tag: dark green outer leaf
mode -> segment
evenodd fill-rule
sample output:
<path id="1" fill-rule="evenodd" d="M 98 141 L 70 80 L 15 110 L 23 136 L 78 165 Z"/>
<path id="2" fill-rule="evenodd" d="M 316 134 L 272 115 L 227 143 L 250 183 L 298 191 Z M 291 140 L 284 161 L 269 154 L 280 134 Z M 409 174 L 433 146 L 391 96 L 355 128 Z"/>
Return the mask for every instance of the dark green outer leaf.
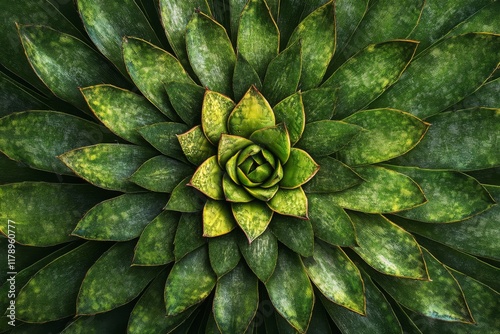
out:
<path id="1" fill-rule="evenodd" d="M 479 106 L 491 108 L 500 108 L 500 78 L 496 79 L 488 82 L 484 85 L 480 87 L 477 91 L 470 95 L 460 102 L 452 107 L 453 110 L 459 109 L 463 109 L 472 108 Z"/>
<path id="2" fill-rule="evenodd" d="M 313 178 L 318 171 L 320 167 L 305 151 L 295 148 L 291 149 L 290 157 L 287 162 L 283 167 L 283 177 L 280 183 L 280 187 L 285 188 L 296 188 L 302 185 L 307 182 L 312 178 Z"/>
<path id="3" fill-rule="evenodd" d="M 337 100 L 337 89 L 328 87 L 324 87 L 322 88 L 317 88 L 306 91 L 302 93 L 305 114 L 306 116 L 306 123 L 309 123 L 324 120 L 330 120 L 333 116 L 336 108 Z"/>
<path id="4" fill-rule="evenodd" d="M 146 161 L 155 155 L 154 151 L 150 149 L 133 145 L 107 144 L 96 144 L 98 145 L 88 146 L 70 151 L 59 156 L 60 159 L 78 175 L 93 184 L 102 188 L 121 191 L 137 191 L 141 189 L 127 179 Z"/>
<path id="5" fill-rule="evenodd" d="M 0 119 L 0 150 L 10 158 L 24 163 L 33 168 L 60 174 L 72 175 L 74 173 L 56 157 L 72 149 L 99 143 L 104 139 L 104 128 L 96 124 L 74 116 L 59 112 L 51 111 L 28 111 L 11 114 Z"/>
<path id="6" fill-rule="evenodd" d="M 464 220 L 491 208 L 496 203 L 483 186 L 473 178 L 459 172 L 445 171 L 438 171 L 406 167 L 386 166 L 409 176 L 419 184 L 427 198 L 428 202 L 421 206 L 410 210 L 398 213 L 403 217 L 424 222 L 435 223 L 449 223 Z"/>
<path id="7" fill-rule="evenodd" d="M 174 189 L 166 206 L 165 209 L 168 210 L 183 212 L 198 212 L 202 210 L 206 200 L 206 197 L 192 187 L 187 185 L 190 181 L 190 177 L 186 177 L 185 179 L 180 182 Z"/>
<path id="8" fill-rule="evenodd" d="M 86 274 L 81 286 L 77 302 L 77 315 L 102 313 L 116 308 L 129 302 L 137 297 L 149 283 L 158 273 L 162 267 L 144 267 L 140 268 L 131 266 L 135 242 L 132 241 L 123 243 L 117 243 L 113 246 L 99 258 Z"/>
<path id="9" fill-rule="evenodd" d="M 203 236 L 202 226 L 203 227 L 202 215 L 199 213 L 183 213 L 179 221 L 175 235 L 174 244 L 174 250 L 175 260 L 178 261 L 188 254 L 206 243 L 206 239 Z"/>
<path id="10" fill-rule="evenodd" d="M 310 221 L 281 215 L 275 215 L 270 225 L 270 228 L 273 233 L 278 239 L 282 243 L 295 252 L 305 257 L 312 256 L 314 249 L 314 233 Z"/>
<path id="11" fill-rule="evenodd" d="M 359 184 L 364 180 L 348 166 L 339 161 L 328 156 L 315 159 L 319 166 L 319 170 L 313 178 L 302 187 L 306 193 L 325 193 L 341 191 L 350 188 Z"/>
<path id="12" fill-rule="evenodd" d="M 84 213 L 94 205 L 108 196 L 89 185 L 40 183 L 36 182 L 25 182 L 4 185 L 0 186 L 0 229 L 3 234 L 8 235 L 8 220 L 14 221 L 16 232 L 16 242 L 32 246 L 48 246 L 60 244 L 72 240 L 71 231 Z"/>
<path id="13" fill-rule="evenodd" d="M 166 84 L 165 86 L 169 99 L 177 114 L 188 126 L 194 126 L 200 124 L 201 120 L 201 112 L 205 90 L 204 88 L 195 84 L 174 81 Z"/>
<path id="14" fill-rule="evenodd" d="M 423 140 L 411 151 L 396 160 L 397 165 L 417 166 L 424 168 L 436 169 L 469 170 L 485 169 L 500 165 L 500 155 L 493 152 L 500 152 L 500 109 L 493 109 L 477 108 L 452 112 L 441 113 L 426 120 L 432 125 Z"/>
<path id="15" fill-rule="evenodd" d="M 43 102 L 44 98 L 40 96 L 21 84 L 10 79 L 7 75 L 0 71 L 0 118 L 14 112 L 29 110 L 47 109 L 47 105 Z"/>
<path id="16" fill-rule="evenodd" d="M 236 56 L 228 36 L 223 26 L 219 24 L 206 15 L 200 12 L 195 14 L 186 28 L 186 42 L 189 59 L 192 66 L 202 84 L 209 89 L 222 93 L 228 96 L 232 96 L 232 89 L 231 80 L 236 60 Z"/>
<path id="17" fill-rule="evenodd" d="M 497 33 L 500 29 L 499 20 L 496 19 L 500 13 L 500 4 L 496 0 L 490 3 L 479 10 L 471 16 L 459 24 L 445 36 L 447 37 L 454 36 L 471 32 L 484 32 Z"/>
<path id="18" fill-rule="evenodd" d="M 18 27 L 20 36 L 27 56 L 36 73 L 55 95 L 65 101 L 69 102 L 82 110 L 89 110 L 78 88 L 90 86 L 104 82 L 120 86 L 126 83 L 109 64 L 96 52 L 80 40 L 70 35 L 64 34 L 50 28 L 42 26 L 27 26 Z"/>
<path id="19" fill-rule="evenodd" d="M 31 279 L 21 290 L 16 300 L 16 315 L 19 319 L 31 322 L 45 322 L 60 319 L 74 315 L 75 311 L 75 304 L 80 285 L 88 269 L 101 254 L 106 249 L 107 245 L 102 243 L 98 244 L 88 242 L 80 246 L 59 257 L 37 272 Z M 44 304 L 44 308 L 39 306 Z"/>
<path id="20" fill-rule="evenodd" d="M 108 333 L 121 331 L 125 332 L 127 328 L 128 316 L 129 316 L 133 306 L 130 302 L 129 304 L 123 306 L 107 312 L 93 316 L 85 317 L 87 316 L 78 317 L 73 321 L 72 321 L 60 332 L 61 334 L 102 333 Z"/>
<path id="21" fill-rule="evenodd" d="M 166 201 L 166 196 L 162 194 L 147 192 L 149 193 L 129 194 L 125 194 L 100 203 L 88 211 L 75 228 L 72 234 L 89 240 L 110 241 L 125 241 L 133 239 L 139 236 L 146 225 L 152 221 L 160 212 Z"/>
<path id="22" fill-rule="evenodd" d="M 286 44 L 292 44 L 289 40 L 294 30 L 300 22 L 301 18 L 306 2 L 299 0 L 279 0 L 279 10 L 277 14 L 277 23 L 279 28 L 281 45 L 280 49 L 285 49 Z"/>
<path id="23" fill-rule="evenodd" d="M 210 262 L 212 268 L 219 278 L 229 272 L 236 267 L 240 261 L 241 255 L 238 246 L 236 233 L 230 233 L 219 237 L 211 238 L 208 241 Z"/>
<path id="24" fill-rule="evenodd" d="M 302 93 L 298 92 L 284 99 L 272 108 L 275 115 L 277 124 L 284 123 L 289 133 L 290 138 L 290 142 L 292 146 L 300 139 L 304 130 L 305 126 L 306 119 L 302 97 Z"/>
<path id="25" fill-rule="evenodd" d="M 189 127 L 181 123 L 163 122 L 143 127 L 138 130 L 141 135 L 154 147 L 163 154 L 170 157 L 183 161 L 187 161 L 183 158 L 183 152 L 178 140 L 177 136 L 189 130 Z"/>
<path id="26" fill-rule="evenodd" d="M 233 76 L 233 84 L 234 100 L 237 101 L 241 100 L 241 99 L 252 85 L 256 87 L 258 91 L 262 89 L 262 83 L 260 78 L 256 71 L 240 53 L 238 53 Z"/>
<path id="27" fill-rule="evenodd" d="M 486 33 L 471 33 L 444 40 L 431 48 L 412 62 L 396 84 L 389 89 L 370 106 L 373 107 L 389 107 L 407 111 L 418 117 L 423 118 L 433 115 L 456 103 L 473 92 L 484 83 L 496 68 L 498 63 L 497 51 L 500 47 L 500 36 Z"/>
<path id="28" fill-rule="evenodd" d="M 284 247 L 279 248 L 278 260 L 275 271 L 269 280 L 265 285 L 270 297 L 271 301 L 279 314 L 284 317 L 287 321 L 291 325 L 301 333 L 306 332 L 310 322 L 315 299 L 313 289 L 308 277 L 298 255 Z"/>
<path id="29" fill-rule="evenodd" d="M 77 0 L 78 11 L 88 34 L 93 42 L 103 55 L 107 57 L 123 74 L 127 73 L 121 51 L 122 40 L 124 36 L 133 36 L 145 39 L 159 45 L 159 41 L 144 14 L 134 0 L 128 0 L 97 2 L 89 0 Z"/>
<path id="30" fill-rule="evenodd" d="M 250 244 L 243 234 L 239 239 L 238 242 L 240 250 L 248 265 L 258 278 L 263 282 L 267 282 L 273 273 L 275 269 L 278 256 L 278 241 L 272 232 L 268 229 Z"/>
<path id="31" fill-rule="evenodd" d="M 165 51 L 146 41 L 131 37 L 123 39 L 123 56 L 128 73 L 136 85 L 148 100 L 149 100 L 163 113 L 173 121 L 180 120 L 170 105 L 164 86 L 167 83 L 173 81 L 187 83 L 194 83 L 177 59 Z"/>

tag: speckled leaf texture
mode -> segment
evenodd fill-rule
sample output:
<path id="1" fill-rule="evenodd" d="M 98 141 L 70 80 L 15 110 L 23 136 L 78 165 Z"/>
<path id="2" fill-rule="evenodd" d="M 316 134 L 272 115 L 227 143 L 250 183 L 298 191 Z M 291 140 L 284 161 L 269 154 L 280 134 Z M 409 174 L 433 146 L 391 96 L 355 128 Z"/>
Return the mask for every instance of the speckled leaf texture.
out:
<path id="1" fill-rule="evenodd" d="M 370 333 L 498 333 L 500 326 L 497 314 L 500 284 L 500 0 L 100 0 L 0 0 L 0 277 L 0 333 L 133 333 L 281 334 Z M 7 307 L 15 303 L 15 315 Z"/>

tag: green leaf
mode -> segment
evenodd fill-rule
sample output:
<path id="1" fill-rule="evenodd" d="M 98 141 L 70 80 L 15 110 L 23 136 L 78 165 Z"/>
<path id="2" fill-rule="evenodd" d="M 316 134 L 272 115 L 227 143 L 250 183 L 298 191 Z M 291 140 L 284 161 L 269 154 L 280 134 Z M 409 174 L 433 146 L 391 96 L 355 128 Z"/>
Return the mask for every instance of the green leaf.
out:
<path id="1" fill-rule="evenodd" d="M 38 271 L 20 291 L 16 299 L 16 318 L 30 322 L 38 322 L 36 323 L 51 321 L 73 316 L 75 312 L 75 304 L 80 286 L 85 276 L 88 269 L 106 248 L 107 244 L 98 244 L 91 242 L 87 242 L 59 257 Z M 44 304 L 44 308 L 39 306 Z"/>
<path id="2" fill-rule="evenodd" d="M 28 59 L 34 70 L 47 87 L 58 97 L 65 101 L 69 102 L 82 110 L 89 110 L 78 87 L 86 87 L 104 82 L 112 84 L 122 85 L 126 82 L 118 76 L 116 71 L 97 53 L 82 41 L 70 35 L 64 34 L 47 27 L 26 25 L 18 27 L 20 37 Z"/>
<path id="3" fill-rule="evenodd" d="M 257 90 L 261 90 L 262 86 L 262 82 L 259 76 L 255 70 L 241 54 L 242 53 L 238 53 L 233 76 L 233 89 L 235 101 L 239 101 L 245 94 L 250 86 L 255 86 Z"/>
<path id="4" fill-rule="evenodd" d="M 188 254 L 206 243 L 206 241 L 203 237 L 203 222 L 201 213 L 183 213 L 180 219 L 175 236 L 174 243 L 174 253 L 176 262 Z"/>
<path id="5" fill-rule="evenodd" d="M 314 252 L 313 256 L 301 258 L 309 277 L 314 284 L 328 300 L 359 314 L 366 315 L 365 287 L 359 270 L 351 260 L 347 256 L 340 247 L 329 247 L 319 243 L 314 243 Z"/>
<path id="6" fill-rule="evenodd" d="M 147 224 L 149 224 L 160 212 L 166 201 L 166 196 L 162 194 L 150 193 L 141 193 L 137 194 L 126 194 L 101 202 L 88 211 L 75 228 L 72 234 L 89 240 L 110 241 L 122 241 L 131 240 L 139 236 Z"/>
<path id="7" fill-rule="evenodd" d="M 235 53 L 228 36 L 224 27 L 203 13 L 199 12 L 194 14 L 186 29 L 186 43 L 189 60 L 195 72 L 203 85 L 209 89 L 231 96 L 232 91 L 231 80 L 236 60 Z"/>
<path id="8" fill-rule="evenodd" d="M 229 206 L 227 202 L 208 199 L 204 207 L 203 212 L 203 237 L 215 237 L 223 235 L 228 233 L 232 231 L 236 226 L 236 224 Z"/>
<path id="9" fill-rule="evenodd" d="M 12 80 L 4 73 L 0 71 L 0 99 L 2 102 L 2 107 L 0 111 L 0 117 L 6 116 L 14 112 L 29 110 L 46 109 L 48 105 L 44 102 L 45 99 L 19 83 Z"/>
<path id="10" fill-rule="evenodd" d="M 325 120 L 306 123 L 302 137 L 296 145 L 295 147 L 303 149 L 314 157 L 319 156 L 324 156 L 332 154 L 338 151 L 348 144 L 351 140 L 359 134 L 362 129 L 358 126 L 339 121 Z"/>
<path id="11" fill-rule="evenodd" d="M 462 109 L 473 108 L 479 106 L 491 108 L 498 108 L 500 105 L 500 78 L 489 81 L 472 94 L 468 96 L 457 104 L 451 108 L 455 109 Z"/>
<path id="12" fill-rule="evenodd" d="M 419 234 L 436 241 L 440 242 L 456 249 L 483 257 L 492 258 L 500 260 L 500 252 L 498 246 L 500 243 L 500 236 L 498 224 L 498 217 L 500 213 L 500 205 L 495 205 L 489 210 L 466 220 L 457 223 L 449 224 L 426 224 L 395 217 L 391 219 L 407 230 Z M 496 186 L 490 186 L 485 189 L 492 195 L 496 202 L 500 202 L 500 187 Z"/>
<path id="13" fill-rule="evenodd" d="M 222 333 L 244 333 L 249 326 L 255 315 L 259 304 L 258 280 L 242 262 L 230 272 L 219 279 L 216 287 L 213 305 L 213 312 L 217 326 Z"/>
<path id="14" fill-rule="evenodd" d="M 197 8 L 205 13 L 210 14 L 210 9 L 206 0 L 195 0 L 179 1 L 159 0 L 160 12 L 163 26 L 169 42 L 176 54 L 178 59 L 185 61 L 185 65 L 189 65 L 186 49 L 186 27 L 195 11 Z"/>
<path id="15" fill-rule="evenodd" d="M 302 72 L 302 63 L 301 44 L 299 40 L 284 50 L 271 61 L 267 69 L 263 83 L 263 93 L 267 98 L 271 105 L 275 106 L 279 102 L 296 92 Z"/>
<path id="16" fill-rule="evenodd" d="M 204 300 L 210 293 L 215 286 L 216 282 L 216 277 L 211 268 L 206 247 L 201 247 L 186 256 L 175 264 L 170 272 L 165 285 L 165 296 L 166 311 L 167 315 L 175 315 L 180 313 Z"/>
<path id="17" fill-rule="evenodd" d="M 65 324 L 67 326 L 59 333 L 64 334 L 78 334 L 84 332 L 90 333 L 107 332 L 115 330 L 126 330 L 129 316 L 133 306 L 130 303 L 108 312 L 90 316 L 81 316 Z"/>
<path id="18" fill-rule="evenodd" d="M 241 228 L 245 234 L 250 244 L 252 242 L 265 231 L 273 216 L 273 211 L 264 203 L 260 201 L 254 201 L 247 203 L 232 203 L 231 206 L 234 217 L 237 223 Z"/>
<path id="19" fill-rule="evenodd" d="M 275 195 L 267 204 L 273 211 L 280 214 L 304 219 L 308 219 L 308 205 L 307 198 L 304 192 L 301 187 L 293 189 L 286 189 L 280 188 Z"/>
<path id="20" fill-rule="evenodd" d="M 270 225 L 270 229 L 277 238 L 281 242 L 293 251 L 303 256 L 312 256 L 314 249 L 314 233 L 311 224 L 308 220 L 299 219 L 280 215 L 275 215 Z"/>
<path id="21" fill-rule="evenodd" d="M 406 167 L 386 166 L 410 177 L 418 183 L 422 189 L 428 201 L 428 202 L 421 206 L 410 210 L 398 213 L 403 217 L 415 220 L 432 223 L 448 223 L 460 221 L 469 218 L 490 208 L 496 203 L 483 186 L 473 178 L 462 173 L 450 171 L 441 171 Z"/>
<path id="22" fill-rule="evenodd" d="M 285 124 L 281 123 L 277 125 L 269 127 L 254 131 L 251 135 L 249 139 L 262 147 L 266 148 L 270 151 L 280 160 L 282 164 L 285 164 L 288 160 L 290 156 L 291 147 L 289 134 Z"/>
<path id="23" fill-rule="evenodd" d="M 275 125 L 275 117 L 272 109 L 268 102 L 256 88 L 255 86 L 252 86 L 246 93 L 231 113 L 228 119 L 228 129 L 231 134 L 247 138 L 255 131 L 263 128 L 270 127 Z"/>
<path id="24" fill-rule="evenodd" d="M 423 249 L 424 259 L 429 273 L 430 281 L 425 281 L 397 278 L 374 273 L 373 276 L 386 292 L 390 294 L 398 303 L 409 309 L 432 318 L 448 321 L 455 321 L 469 323 L 474 323 L 462 291 L 458 283 L 448 270 L 430 254 L 427 250 Z"/>
<path id="25" fill-rule="evenodd" d="M 397 83 L 385 92 L 381 97 L 371 104 L 371 107 L 390 107 L 410 112 L 421 119 L 435 114 L 458 102 L 481 86 L 497 67 L 498 60 L 494 53 L 500 46 L 500 36 L 486 33 L 471 33 L 450 38 L 438 43 L 416 59 L 410 65 Z"/>
<path id="26" fill-rule="evenodd" d="M 283 167 L 283 177 L 280 183 L 280 187 L 292 189 L 300 186 L 312 179 L 318 171 L 320 167 L 310 156 L 308 153 L 300 149 L 292 148 L 291 150 L 290 157 L 287 162 Z"/>
<path id="27" fill-rule="evenodd" d="M 64 243 L 73 240 L 70 234 L 84 213 L 107 196 L 90 185 L 66 184 L 58 184 L 38 182 L 25 182 L 0 185 L 0 229 L 3 234 L 8 235 L 9 221 L 14 222 L 16 231 L 16 242 L 25 245 L 45 247 Z"/>
<path id="28" fill-rule="evenodd" d="M 276 123 L 284 123 L 289 133 L 291 145 L 293 146 L 301 137 L 305 127 L 305 123 L 306 119 L 304 110 L 304 106 L 302 100 L 302 94 L 299 92 L 286 98 L 277 104 L 275 106 L 273 110 L 276 118 Z"/>
<path id="29" fill-rule="evenodd" d="M 355 231 L 352 223 L 349 217 L 344 210 L 340 207 L 331 203 L 327 195 L 317 194 L 310 194 L 306 197 L 308 198 L 309 212 L 309 219 L 313 228 L 315 237 L 324 241 L 332 245 L 345 246 L 353 246 L 357 244 Z"/>
<path id="30" fill-rule="evenodd" d="M 333 117 L 335 110 L 337 106 L 337 89 L 332 88 L 328 87 L 323 87 L 321 88 L 316 88 L 303 92 L 303 101 L 306 118 L 306 122 L 309 123 L 324 120 L 329 120 Z"/>
<path id="31" fill-rule="evenodd" d="M 404 278 L 408 278 L 420 280 L 427 280 L 428 276 L 423 258 L 422 252 L 417 242 L 411 234 L 380 215 L 371 215 L 360 213 L 350 212 L 349 215 L 353 223 L 355 229 L 358 242 L 357 247 L 351 248 L 365 261 L 379 272 L 389 275 Z"/>
<path id="32" fill-rule="evenodd" d="M 239 21 L 237 39 L 237 47 L 238 51 L 256 71 L 261 78 L 263 78 L 270 61 L 278 55 L 279 47 L 279 33 L 278 28 L 269 10 L 265 1 L 257 0 L 249 0 L 243 9 L 240 16 Z"/>
<path id="33" fill-rule="evenodd" d="M 155 192 L 162 192 L 171 193 L 173 190 L 184 178 L 193 174 L 194 170 L 191 165 L 187 165 L 177 160 L 160 155 L 152 158 L 145 162 L 130 178 L 131 181 L 142 187 Z"/>
<path id="34" fill-rule="evenodd" d="M 500 13 L 500 5 L 497 1 L 493 1 L 488 4 L 480 9 L 472 15 L 463 21 L 450 31 L 445 37 L 455 36 L 467 33 L 474 32 L 482 32 L 497 33 L 500 28 L 498 20 L 494 20 Z"/>
<path id="35" fill-rule="evenodd" d="M 273 273 L 275 269 L 278 257 L 278 242 L 273 233 L 269 230 L 266 230 L 250 244 L 245 237 L 241 237 L 238 242 L 239 248 L 246 262 L 255 275 L 263 282 L 267 282 Z"/>
<path id="36" fill-rule="evenodd" d="M 100 121 L 109 129 L 119 136 L 128 141 L 138 145 L 146 143 L 137 130 L 137 128 L 165 121 L 164 116 L 152 105 L 143 97 L 129 91 L 110 85 L 99 85 L 80 89 L 91 109 Z"/>
<path id="37" fill-rule="evenodd" d="M 342 306 L 336 304 L 328 300 L 324 297 L 320 295 L 320 299 L 330 316 L 342 333 L 351 334 L 364 333 L 362 332 L 377 333 L 398 334 L 402 333 L 402 328 L 391 306 L 384 295 L 376 286 L 368 275 L 362 273 L 362 277 L 365 289 L 366 311 L 363 315 L 353 312 Z"/>
<path id="38" fill-rule="evenodd" d="M 132 145 L 110 144 L 98 144 L 96 145 L 83 147 L 64 153 L 58 157 L 79 176 L 91 183 L 101 188 L 128 192 L 141 190 L 140 188 L 131 182 L 129 178 L 143 163 L 154 156 L 155 152 L 148 148 Z"/>
<path id="39" fill-rule="evenodd" d="M 222 134 L 227 134 L 227 121 L 230 114 L 235 105 L 233 101 L 227 97 L 219 93 L 211 91 L 206 91 L 204 96 L 203 105 L 201 111 L 201 122 L 203 131 L 206 137 L 212 144 L 216 145 L 218 144 Z"/>
<path id="40" fill-rule="evenodd" d="M 398 40 L 369 45 L 351 58 L 330 76 L 322 86 L 338 89 L 337 93 L 338 99 L 336 107 L 336 118 L 342 118 L 347 116 L 364 107 L 380 95 L 391 85 L 397 81 L 412 59 L 418 44 L 417 42 L 406 40 Z"/>
<path id="41" fill-rule="evenodd" d="M 164 211 L 157 216 L 146 226 L 141 234 L 134 251 L 133 265 L 141 266 L 160 265 L 166 264 L 174 261 L 174 238 L 180 216 L 178 213 L 170 211 Z"/>
<path id="42" fill-rule="evenodd" d="M 339 152 L 339 159 L 351 166 L 369 164 L 385 161 L 401 155 L 407 152 L 417 145 L 424 136 L 430 124 L 424 122 L 412 115 L 398 110 L 390 109 L 372 109 L 358 112 L 343 120 L 346 122 L 362 127 L 365 131 L 360 132 L 355 141 L 352 141 Z"/>
<path id="43" fill-rule="evenodd" d="M 234 158 L 234 157 L 239 151 L 248 146 L 253 144 L 253 142 L 245 138 L 237 136 L 232 135 L 222 134 L 221 139 L 218 146 L 218 161 L 220 166 L 225 167 L 230 158 Z"/>
<path id="44" fill-rule="evenodd" d="M 144 40 L 132 37 L 128 37 L 123 39 L 123 56 L 127 70 L 134 83 L 149 101 L 150 101 L 163 113 L 171 120 L 176 121 L 180 119 L 170 105 L 164 84 L 173 81 L 185 83 L 194 83 L 177 59 L 165 51 L 150 43 Z"/>
<path id="45" fill-rule="evenodd" d="M 225 198 L 226 201 L 230 202 L 245 203 L 249 202 L 253 200 L 256 194 L 252 193 L 252 189 L 258 190 L 262 188 L 246 188 L 242 187 L 231 180 L 230 174 L 224 173 L 222 184 Z"/>
<path id="46" fill-rule="evenodd" d="M 348 166 L 337 160 L 327 156 L 325 157 L 317 158 L 316 161 L 319 166 L 319 170 L 313 178 L 302 187 L 306 193 L 325 193 L 341 191 L 355 186 L 363 182 L 362 178 Z"/>
<path id="47" fill-rule="evenodd" d="M 189 128 L 183 123 L 163 122 L 143 127 L 138 129 L 138 131 L 150 144 L 164 155 L 184 161 L 183 152 L 178 139 L 177 136 L 189 130 Z"/>
<path id="48" fill-rule="evenodd" d="M 206 200 L 205 197 L 192 187 L 187 185 L 190 181 L 191 177 L 186 177 L 176 186 L 172 192 L 165 208 L 167 210 L 177 211 L 182 212 L 198 212 L 202 210 Z"/>
<path id="49" fill-rule="evenodd" d="M 219 278 L 231 271 L 237 266 L 241 258 L 241 254 L 238 247 L 237 236 L 235 233 L 228 233 L 228 234 L 215 238 L 210 238 L 208 241 L 210 263 L 212 268 Z"/>
<path id="50" fill-rule="evenodd" d="M 216 156 L 212 156 L 203 162 L 198 168 L 192 177 L 189 185 L 197 189 L 210 198 L 216 200 L 221 200 L 225 199 L 224 194 L 222 187 L 222 180 L 224 172 L 218 165 Z"/>
<path id="51" fill-rule="evenodd" d="M 11 114 L 0 119 L 0 150 L 11 159 L 22 162 L 33 168 L 60 174 L 73 174 L 71 170 L 60 161 L 57 156 L 72 149 L 84 146 L 96 144 L 103 140 L 105 129 L 96 124 L 74 116 L 54 111 L 26 111 Z"/>
<path id="52" fill-rule="evenodd" d="M 500 110 L 496 109 L 477 108 L 473 109 L 442 113 L 427 119 L 432 125 L 426 135 L 418 146 L 397 160 L 397 165 L 407 165 L 433 169 L 472 170 L 491 168 L 500 165 L 500 155 L 491 153 L 500 151 L 499 135 L 500 131 Z"/>
<path id="53" fill-rule="evenodd" d="M 183 152 L 188 161 L 197 166 L 198 166 L 202 163 L 207 159 L 216 154 L 215 149 L 212 145 L 207 139 L 204 135 L 202 129 L 200 125 L 199 125 L 186 132 L 177 136 L 179 142 Z"/>
<path id="54" fill-rule="evenodd" d="M 162 268 L 158 267 L 133 267 L 131 264 L 135 242 L 134 241 L 123 243 L 117 243 L 102 255 L 88 271 L 81 285 L 76 305 L 78 315 L 88 315 L 105 312 L 114 309 L 131 301 L 137 297 Z M 110 271 L 113 275 L 109 275 Z"/>
<path id="55" fill-rule="evenodd" d="M 396 212 L 424 204 L 427 200 L 418 184 L 409 177 L 405 175 L 382 167 L 372 166 L 358 167 L 353 170 L 366 181 L 355 187 L 339 192 L 324 195 L 332 201 L 331 202 L 348 209 L 370 213 L 385 213 Z"/>
<path id="56" fill-rule="evenodd" d="M 165 86 L 169 99 L 177 114 L 188 126 L 194 126 L 200 123 L 200 117 L 205 91 L 203 87 L 191 83 L 177 82 L 173 81 L 166 84 Z"/>
<path id="57" fill-rule="evenodd" d="M 279 314 L 285 318 L 289 324 L 302 333 L 306 332 L 312 315 L 314 300 L 314 294 L 312 286 L 298 255 L 290 251 L 284 247 L 279 248 L 279 255 L 275 271 L 269 280 L 265 285 L 270 297 L 271 301 Z"/>
<path id="58" fill-rule="evenodd" d="M 333 56 L 335 49 L 335 8 L 334 1 L 329 1 L 328 3 L 320 7 L 309 15 L 296 27 L 289 40 L 288 46 L 301 39 L 302 53 L 302 71 L 300 80 L 302 89 L 307 90 L 316 87 L 320 83 Z"/>

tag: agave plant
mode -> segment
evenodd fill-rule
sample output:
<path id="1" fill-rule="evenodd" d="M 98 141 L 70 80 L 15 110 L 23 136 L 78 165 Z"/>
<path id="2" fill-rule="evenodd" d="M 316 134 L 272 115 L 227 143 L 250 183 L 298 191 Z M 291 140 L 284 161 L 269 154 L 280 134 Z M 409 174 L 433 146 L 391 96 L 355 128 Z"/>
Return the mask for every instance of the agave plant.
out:
<path id="1" fill-rule="evenodd" d="M 444 1 L 434 0 L 330 0 L 301 1 L 287 0 L 110 0 L 106 1 L 0 0 L 0 87 L 0 222 L 2 257 L 0 333 L 324 333 L 492 333 L 500 331 L 499 305 L 500 213 L 500 80 L 495 71 L 500 61 L 500 2 L 489 0 Z"/>

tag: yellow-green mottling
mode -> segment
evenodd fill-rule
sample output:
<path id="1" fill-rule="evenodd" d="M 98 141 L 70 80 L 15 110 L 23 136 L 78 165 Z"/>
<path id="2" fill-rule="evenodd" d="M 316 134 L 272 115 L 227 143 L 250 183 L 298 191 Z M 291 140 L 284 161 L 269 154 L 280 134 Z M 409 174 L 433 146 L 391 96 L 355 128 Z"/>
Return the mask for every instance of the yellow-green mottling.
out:
<path id="1" fill-rule="evenodd" d="M 209 199 L 206 203 L 203 210 L 203 236 L 208 237 L 214 237 L 223 235 L 228 233 L 232 231 L 236 226 L 236 224 L 232 214 L 230 206 L 226 203 L 222 201 L 211 200 Z"/>
<path id="2" fill-rule="evenodd" d="M 225 134 L 222 134 L 221 139 L 219 143 L 217 152 L 219 165 L 222 167 L 225 167 L 229 159 L 234 157 L 238 152 L 248 146 L 253 144 L 253 142 L 243 137 Z"/>
<path id="3" fill-rule="evenodd" d="M 268 208 L 266 204 L 257 200 L 247 203 L 232 203 L 231 206 L 234 217 L 237 223 L 241 228 L 247 237 L 250 243 L 253 241 L 265 231 L 273 216 L 273 211 Z"/>
<path id="4" fill-rule="evenodd" d="M 278 240 L 293 251 L 305 257 L 309 257 L 313 255 L 314 247 L 314 232 L 311 224 L 309 220 L 301 219 L 293 217 L 281 215 L 274 215 L 273 219 L 270 225 L 271 232 L 278 238 Z"/>
<path id="5" fill-rule="evenodd" d="M 211 144 L 206 138 L 200 125 L 198 125 L 187 132 L 177 136 L 183 152 L 188 161 L 197 166 L 198 166 L 207 159 L 215 154 L 215 148 Z"/>
<path id="6" fill-rule="evenodd" d="M 304 110 L 304 106 L 302 100 L 302 94 L 298 92 L 284 99 L 276 105 L 275 105 L 273 109 L 276 119 L 276 123 L 284 123 L 289 133 L 290 139 L 290 144 L 293 146 L 301 137 L 305 127 L 306 118 Z"/>
<path id="7" fill-rule="evenodd" d="M 278 241 L 272 232 L 268 228 L 262 234 L 250 243 L 245 237 L 241 238 L 238 243 L 241 252 L 248 265 L 261 282 L 267 282 L 275 270 L 278 256 Z"/>
<path id="8" fill-rule="evenodd" d="M 328 156 L 324 157 L 314 159 L 319 166 L 319 169 L 313 178 L 306 183 L 303 187 L 306 193 L 328 193 L 341 191 L 355 186 L 363 182 L 363 179 L 347 165 L 338 160 Z"/>
<path id="9" fill-rule="evenodd" d="M 280 214 L 285 215 L 297 217 L 307 219 L 308 215 L 308 207 L 307 198 L 302 188 L 300 187 L 293 189 L 279 189 L 274 197 L 267 203 L 270 208 L 274 211 Z"/>
<path id="10" fill-rule="evenodd" d="M 287 162 L 283 167 L 283 177 L 280 183 L 280 187 L 291 189 L 299 187 L 313 178 L 320 168 L 320 167 L 312 158 L 308 153 L 300 149 L 292 148 L 289 160 Z"/>
<path id="11" fill-rule="evenodd" d="M 210 198 L 217 200 L 224 200 L 224 195 L 222 187 L 222 180 L 224 172 L 218 165 L 216 156 L 212 156 L 201 164 L 191 178 L 190 185 L 197 189 L 203 193 Z"/>
<path id="12" fill-rule="evenodd" d="M 208 140 L 214 145 L 218 144 L 222 134 L 227 133 L 227 121 L 229 116 L 235 105 L 233 101 L 227 97 L 219 93 L 211 91 L 206 91 L 204 96 L 203 105 L 201 111 L 201 122 L 203 131 Z"/>
<path id="13" fill-rule="evenodd" d="M 229 202 L 238 202 L 243 203 L 252 201 L 255 198 L 252 195 L 240 186 L 231 180 L 230 174 L 225 173 L 223 177 L 222 187 L 224 192 L 225 200 Z"/>

